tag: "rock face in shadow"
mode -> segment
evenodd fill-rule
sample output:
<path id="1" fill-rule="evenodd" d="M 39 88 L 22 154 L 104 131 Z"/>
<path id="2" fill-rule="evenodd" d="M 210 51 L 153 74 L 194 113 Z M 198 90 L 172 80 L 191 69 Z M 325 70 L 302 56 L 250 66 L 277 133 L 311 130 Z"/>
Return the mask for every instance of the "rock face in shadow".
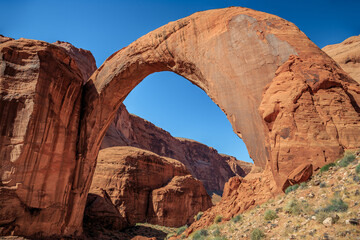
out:
<path id="1" fill-rule="evenodd" d="M 237 175 L 243 177 L 250 171 L 253 164 L 241 161 L 231 156 L 220 154 L 214 149 L 196 141 L 182 138 L 176 138 L 166 131 L 139 117 L 128 113 L 125 106 L 122 104 L 116 114 L 114 120 L 107 131 L 101 146 L 103 148 L 118 146 L 132 146 L 151 151 L 159 155 L 169 157 L 177 160 L 183 163 L 193 176 L 201 181 L 208 192 L 222 193 L 225 183 L 232 177 Z"/>
<path id="2" fill-rule="evenodd" d="M 325 46 L 322 50 L 335 60 L 353 79 L 360 83 L 360 35 L 358 36 L 353 36 L 345 40 L 341 43 L 332 45 Z"/>
<path id="3" fill-rule="evenodd" d="M 193 216 L 199 212 L 207 209 L 212 206 L 211 200 L 205 189 L 200 181 L 192 177 L 184 165 L 178 161 L 170 158 L 160 156 L 154 153 L 144 150 L 132 147 L 113 147 L 104 149 L 99 152 L 98 161 L 90 191 L 92 193 L 100 194 L 104 191 L 108 194 L 112 202 L 131 226 L 143 222 L 174 227 L 178 227 L 186 224 L 190 224 L 193 220 Z"/>
<path id="4" fill-rule="evenodd" d="M 4 235 L 12 233 L 26 236 L 37 235 L 45 235 L 74 233 L 79 230 L 78 222 L 73 226 L 73 218 L 69 215 L 75 214 L 74 218 L 82 218 L 82 212 L 72 200 L 75 191 L 73 187 L 74 173 L 76 166 L 76 146 L 80 116 L 80 106 L 82 87 L 84 80 L 78 66 L 65 49 L 45 42 L 25 39 L 13 40 L 8 40 L 0 44 L 0 110 L 1 114 L 0 125 L 0 163 L 0 234 Z"/>

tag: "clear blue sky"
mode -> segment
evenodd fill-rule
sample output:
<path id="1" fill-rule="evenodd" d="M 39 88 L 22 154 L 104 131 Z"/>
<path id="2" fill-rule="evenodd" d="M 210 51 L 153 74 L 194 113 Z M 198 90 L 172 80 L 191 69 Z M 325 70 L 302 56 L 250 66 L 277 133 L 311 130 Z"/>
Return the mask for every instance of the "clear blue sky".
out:
<path id="1" fill-rule="evenodd" d="M 21 37 L 52 42 L 59 40 L 71 42 L 75 46 L 90 50 L 95 57 L 98 67 L 110 55 L 145 34 L 167 23 L 187 16 L 197 11 L 234 6 L 243 6 L 277 15 L 294 23 L 304 32 L 320 47 L 340 42 L 351 36 L 360 34 L 360 23 L 359 18 L 360 0 L 303 0 L 299 1 L 271 0 L 184 0 L 180 1 L 170 0 L 157 0 L 97 1 L 29 0 L 0 0 L 1 17 L 0 34 L 15 38 Z M 210 99 L 206 94 L 183 78 L 171 73 L 166 72 L 149 75 L 139 86 L 134 89 L 125 101 L 127 107 L 129 111 L 150 121 L 168 131 L 174 136 L 190 138 L 204 143 L 215 148 L 220 152 L 235 156 L 240 160 L 250 161 L 245 146 L 233 132 L 230 124 L 223 113 Z"/>

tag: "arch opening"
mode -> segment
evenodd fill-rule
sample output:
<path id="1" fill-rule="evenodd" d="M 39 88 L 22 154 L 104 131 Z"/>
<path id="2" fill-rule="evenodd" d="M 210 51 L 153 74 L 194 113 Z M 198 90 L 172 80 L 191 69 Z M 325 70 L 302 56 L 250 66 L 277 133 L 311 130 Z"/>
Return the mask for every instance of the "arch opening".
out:
<path id="1" fill-rule="evenodd" d="M 233 156 L 240 160 L 253 163 L 249 155 L 244 142 L 235 134 L 231 125 L 225 114 L 222 111 L 209 97 L 206 93 L 182 77 L 171 72 L 163 72 L 159 73 L 154 73 L 148 76 L 136 87 L 131 92 L 123 102 L 129 113 L 134 114 L 169 132 L 173 136 L 177 138 L 184 138 L 197 141 L 215 149 L 220 153 Z"/>

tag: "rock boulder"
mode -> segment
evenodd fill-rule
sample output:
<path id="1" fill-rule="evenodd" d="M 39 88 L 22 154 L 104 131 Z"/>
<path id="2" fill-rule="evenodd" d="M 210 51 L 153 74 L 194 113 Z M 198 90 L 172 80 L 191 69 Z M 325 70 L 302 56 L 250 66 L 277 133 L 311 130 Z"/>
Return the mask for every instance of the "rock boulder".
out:
<path id="1" fill-rule="evenodd" d="M 145 221 L 149 223 L 174 227 L 178 227 L 192 222 L 194 216 L 197 212 L 205 210 L 212 206 L 211 200 L 201 182 L 193 178 L 183 164 L 176 160 L 158 155 L 148 151 L 132 147 L 112 147 L 101 150 L 98 157 L 98 162 L 91 187 L 90 192 L 98 194 L 104 191 L 110 196 L 111 200 L 121 214 L 127 221 L 131 225 Z"/>

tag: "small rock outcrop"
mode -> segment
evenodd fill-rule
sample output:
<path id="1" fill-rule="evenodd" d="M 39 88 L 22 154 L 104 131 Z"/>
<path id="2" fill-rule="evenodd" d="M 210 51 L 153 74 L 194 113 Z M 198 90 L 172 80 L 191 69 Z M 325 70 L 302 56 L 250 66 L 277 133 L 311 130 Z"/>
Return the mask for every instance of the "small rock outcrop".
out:
<path id="1" fill-rule="evenodd" d="M 211 200 L 205 189 L 200 181 L 192 177 L 184 165 L 178 161 L 170 158 L 160 156 L 154 153 L 144 150 L 132 147 L 112 147 L 104 149 L 99 152 L 98 161 L 90 191 L 90 193 L 101 194 L 108 194 L 112 202 L 127 221 L 131 225 L 141 222 L 146 222 L 154 224 L 176 227 L 192 223 L 194 214 L 205 210 L 212 206 Z"/>
<path id="2" fill-rule="evenodd" d="M 114 119 L 107 131 L 102 143 L 101 148 L 106 148 L 116 146 L 131 146 L 136 147 L 150 151 L 162 156 L 173 158 L 183 163 L 193 176 L 201 181 L 206 189 L 209 193 L 214 192 L 221 194 L 225 184 L 231 177 L 236 176 L 244 177 L 251 169 L 253 164 L 238 160 L 234 157 L 223 154 L 219 154 L 214 148 L 205 145 L 193 140 L 173 137 L 170 133 L 156 126 L 150 122 L 139 117 L 128 113 L 126 107 L 122 104 L 118 110 Z"/>
<path id="3" fill-rule="evenodd" d="M 360 35 L 358 36 L 353 36 L 345 40 L 341 43 L 332 45 L 325 46 L 322 50 L 328 54 L 331 57 L 355 80 L 360 84 Z"/>

